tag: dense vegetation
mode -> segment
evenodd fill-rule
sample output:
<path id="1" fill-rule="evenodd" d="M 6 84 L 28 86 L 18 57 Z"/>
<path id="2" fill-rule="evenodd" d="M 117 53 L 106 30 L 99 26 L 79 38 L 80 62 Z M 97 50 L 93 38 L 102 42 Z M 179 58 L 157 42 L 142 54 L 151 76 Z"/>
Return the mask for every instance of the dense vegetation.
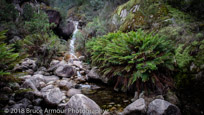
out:
<path id="1" fill-rule="evenodd" d="M 166 68 L 167 69 L 173 70 L 173 49 L 170 44 L 172 43 L 163 37 L 159 37 L 158 35 L 153 35 L 152 33 L 148 34 L 140 30 L 136 32 L 123 33 L 119 32 L 115 33 L 111 33 L 102 37 L 93 39 L 87 43 L 87 49 L 91 56 L 92 63 L 96 66 L 98 66 L 101 71 L 105 76 L 110 77 L 117 76 L 120 80 L 122 77 L 121 83 L 122 81 L 124 86 L 129 86 L 136 83 L 137 89 L 138 90 L 146 88 L 150 89 L 154 89 L 153 85 L 156 85 L 161 91 L 164 87 L 164 84 L 168 84 L 168 80 L 170 76 L 166 76 L 162 75 L 162 69 Z M 148 85 L 150 86 L 143 86 Z M 159 70 L 159 75 L 158 73 Z"/>

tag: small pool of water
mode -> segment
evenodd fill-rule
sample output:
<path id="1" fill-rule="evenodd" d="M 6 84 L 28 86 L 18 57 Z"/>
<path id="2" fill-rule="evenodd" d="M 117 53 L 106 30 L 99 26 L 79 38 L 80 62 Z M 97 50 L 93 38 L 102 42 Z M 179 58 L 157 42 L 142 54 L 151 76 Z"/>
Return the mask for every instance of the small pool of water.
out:
<path id="1" fill-rule="evenodd" d="M 84 85 L 84 87 L 82 89 L 82 93 L 86 95 L 88 97 L 96 102 L 101 108 L 101 109 L 105 110 L 114 111 L 122 112 L 125 107 L 131 103 L 132 103 L 131 100 L 133 97 L 133 96 L 128 95 L 125 93 L 121 92 L 117 92 L 113 90 L 113 87 L 105 86 L 100 84 L 98 85 L 91 83 L 89 87 L 89 85 Z M 90 87 L 95 85 L 95 87 L 97 87 L 99 86 L 100 88 L 93 89 Z"/>

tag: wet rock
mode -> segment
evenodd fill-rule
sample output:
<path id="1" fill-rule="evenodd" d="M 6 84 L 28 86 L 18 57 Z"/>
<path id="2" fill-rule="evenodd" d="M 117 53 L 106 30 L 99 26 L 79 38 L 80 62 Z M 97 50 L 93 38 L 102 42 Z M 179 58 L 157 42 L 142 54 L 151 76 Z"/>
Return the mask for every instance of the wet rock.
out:
<path id="1" fill-rule="evenodd" d="M 63 65 L 65 66 L 59 66 L 55 71 L 55 75 L 62 77 L 68 78 L 73 76 L 76 75 L 76 72 L 73 67 L 72 67 L 68 65 Z"/>
<path id="2" fill-rule="evenodd" d="M 76 78 L 77 83 L 81 83 L 86 81 L 86 79 L 82 76 L 77 76 L 77 80 Z"/>
<path id="3" fill-rule="evenodd" d="M 42 96 L 44 97 L 46 102 L 51 105 L 56 105 L 60 103 L 63 99 L 64 93 L 61 92 L 59 88 L 52 88 L 54 89 L 50 89 L 47 93 L 44 93 L 46 94 Z"/>
<path id="4" fill-rule="evenodd" d="M 43 71 L 38 71 L 33 73 L 35 74 L 33 75 L 39 74 L 44 75 L 45 72 Z"/>
<path id="5" fill-rule="evenodd" d="M 59 87 L 63 89 L 67 90 L 74 86 L 75 85 L 71 82 L 66 80 L 61 80 L 58 84 Z"/>
<path id="6" fill-rule="evenodd" d="M 60 61 L 58 60 L 52 60 L 50 64 L 50 67 L 56 65 L 60 63 Z"/>
<path id="7" fill-rule="evenodd" d="M 98 91 L 87 88 L 82 88 L 82 93 L 88 95 L 93 94 L 97 92 Z"/>
<path id="8" fill-rule="evenodd" d="M 81 94 L 81 90 L 72 88 L 73 89 L 69 89 L 68 93 L 67 91 L 67 96 L 70 97 L 71 97 L 77 94 Z"/>
<path id="9" fill-rule="evenodd" d="M 150 115 L 181 115 L 180 111 L 178 107 L 164 100 L 158 99 L 156 99 L 149 104 L 147 114 Z"/>
<path id="10" fill-rule="evenodd" d="M 80 61 L 73 61 L 73 65 L 74 65 L 79 68 L 83 68 L 82 62 Z"/>
<path id="11" fill-rule="evenodd" d="M 79 61 L 84 61 L 85 60 L 85 56 L 81 56 L 77 59 L 79 59 Z"/>
<path id="12" fill-rule="evenodd" d="M 24 59 L 22 63 L 16 65 L 14 69 L 16 71 L 22 70 L 20 71 L 25 70 L 31 69 L 34 70 L 37 68 L 36 61 L 28 58 Z"/>
<path id="13" fill-rule="evenodd" d="M 122 113 L 122 115 L 144 115 L 146 111 L 146 107 L 145 100 L 142 98 L 141 98 L 137 100 L 126 107 Z"/>
<path id="14" fill-rule="evenodd" d="M 138 94 L 139 95 L 137 91 L 136 91 L 133 99 L 130 100 L 133 102 L 135 101 L 139 98 Z"/>
<path id="15" fill-rule="evenodd" d="M 48 70 L 44 67 L 40 67 L 38 70 L 38 71 L 42 71 L 46 72 Z"/>
<path id="16" fill-rule="evenodd" d="M 45 83 L 47 83 L 51 81 L 55 81 L 59 80 L 59 77 L 53 75 L 51 76 L 43 76 L 43 77 L 45 81 Z"/>
<path id="17" fill-rule="evenodd" d="M 93 67 L 88 73 L 87 75 L 88 79 L 93 79 L 100 80 L 104 83 L 108 83 L 108 78 L 104 76 L 99 76 L 98 72 L 97 67 Z"/>
<path id="18" fill-rule="evenodd" d="M 26 73 L 30 75 L 34 74 L 34 71 L 31 69 L 29 69 L 25 71 Z"/>
<path id="19" fill-rule="evenodd" d="M 101 115 L 111 115 L 111 113 L 107 111 L 103 111 L 105 112 Z"/>
<path id="20" fill-rule="evenodd" d="M 85 75 L 86 74 L 85 71 L 80 71 L 81 76 L 82 75 Z"/>
<path id="21" fill-rule="evenodd" d="M 50 90 L 54 88 L 54 85 L 49 85 L 47 86 L 43 88 L 42 88 L 40 92 L 43 94 L 41 95 L 46 95 Z"/>
<path id="22" fill-rule="evenodd" d="M 92 79 L 100 79 L 100 77 L 97 72 L 97 67 L 93 67 L 90 72 L 89 72 L 87 76 Z"/>
<path id="23" fill-rule="evenodd" d="M 41 82 L 39 83 L 40 85 L 40 89 L 46 86 L 45 82 Z"/>
<path id="24" fill-rule="evenodd" d="M 56 70 L 59 66 L 63 66 L 67 64 L 64 60 L 62 61 L 57 60 L 53 60 L 50 64 L 50 66 L 47 71 L 51 72 Z"/>
<path id="25" fill-rule="evenodd" d="M 36 75 L 35 75 L 31 77 L 30 77 L 27 79 L 25 81 L 22 86 L 25 88 L 30 88 L 36 91 L 37 91 L 39 90 L 36 88 L 40 88 L 40 82 L 44 82 L 45 80 L 44 81 L 43 75 L 38 74 Z"/>
<path id="26" fill-rule="evenodd" d="M 26 107 L 31 104 L 31 101 L 26 98 L 25 98 L 21 100 L 17 103 L 21 103 Z"/>
<path id="27" fill-rule="evenodd" d="M 12 89 L 14 90 L 18 90 L 20 87 L 21 86 L 17 83 L 13 83 L 11 86 Z"/>
<path id="28" fill-rule="evenodd" d="M 65 108 L 67 110 L 65 115 L 101 115 L 101 110 L 100 108 L 94 101 L 82 94 L 77 94 L 73 96 L 72 96 L 70 100 L 68 102 Z M 79 110 L 84 112 L 78 112 L 80 113 L 73 112 L 76 111 L 80 111 Z M 87 112 L 88 111 L 90 112 Z"/>
<path id="29" fill-rule="evenodd" d="M 2 90 L 2 92 L 8 93 L 12 93 L 12 89 L 9 87 L 3 87 Z"/>
<path id="30" fill-rule="evenodd" d="M 42 102 L 43 100 L 40 98 L 36 99 L 33 101 L 33 103 L 35 106 L 39 106 Z"/>
<path id="31" fill-rule="evenodd" d="M 73 22 L 69 22 L 65 24 L 66 25 L 61 26 L 55 30 L 57 34 L 61 37 L 62 37 L 66 40 L 71 37 L 71 36 L 74 31 L 75 27 Z"/>
<path id="32" fill-rule="evenodd" d="M 13 105 L 17 103 L 13 100 L 9 100 L 8 104 L 11 105 Z"/>
<path id="33" fill-rule="evenodd" d="M 31 78 L 31 75 L 24 75 L 26 76 L 21 76 L 20 79 L 25 80 Z"/>

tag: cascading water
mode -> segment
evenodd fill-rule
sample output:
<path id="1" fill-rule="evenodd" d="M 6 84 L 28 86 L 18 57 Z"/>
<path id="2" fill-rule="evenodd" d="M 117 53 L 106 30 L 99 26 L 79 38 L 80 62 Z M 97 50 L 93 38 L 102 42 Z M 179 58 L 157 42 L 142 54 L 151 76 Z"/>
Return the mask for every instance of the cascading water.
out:
<path id="1" fill-rule="evenodd" d="M 69 52 L 71 61 L 72 59 L 76 59 L 77 57 L 75 54 L 75 45 L 76 35 L 78 31 L 78 22 L 77 21 L 73 21 L 74 25 L 75 25 L 75 29 L 73 33 L 72 39 L 70 41 L 70 49 Z M 80 77 L 81 77 L 81 75 L 79 71 L 77 71 L 77 76 Z"/>
<path id="2" fill-rule="evenodd" d="M 70 41 L 70 51 L 69 51 L 71 59 L 76 58 L 77 58 L 75 54 L 75 46 L 74 46 L 76 38 L 76 35 L 78 31 L 78 22 L 76 21 L 73 22 L 75 26 L 75 29 L 73 33 L 72 39 Z"/>

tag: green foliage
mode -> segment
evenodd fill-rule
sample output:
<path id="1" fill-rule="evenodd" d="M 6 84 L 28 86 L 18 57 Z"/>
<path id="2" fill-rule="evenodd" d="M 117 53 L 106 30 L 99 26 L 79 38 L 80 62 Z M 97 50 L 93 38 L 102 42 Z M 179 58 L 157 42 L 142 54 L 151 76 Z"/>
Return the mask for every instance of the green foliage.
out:
<path id="1" fill-rule="evenodd" d="M 148 34 L 142 31 L 141 29 L 136 32 L 123 33 L 119 32 L 115 33 L 111 33 L 102 37 L 96 38 L 87 42 L 87 50 L 91 55 L 92 64 L 97 65 L 103 74 L 111 77 L 115 76 L 129 79 L 129 85 L 130 85 L 138 81 L 143 83 L 148 82 L 153 82 L 157 81 L 159 82 L 157 78 L 154 74 L 162 68 L 167 68 L 172 70 L 173 68 L 172 58 L 173 54 L 172 53 L 173 49 L 170 42 L 163 37 L 159 37 L 158 35 L 152 35 L 152 33 Z M 154 84 L 157 85 L 157 83 Z M 126 85 L 128 84 L 123 84 Z"/>
<path id="2" fill-rule="evenodd" d="M 102 0 L 89 0 L 91 6 L 98 10 L 99 9 L 103 7 L 104 5 L 104 1 Z"/>
<path id="3" fill-rule="evenodd" d="M 17 17 L 18 13 L 13 4 L 5 2 L 7 1 L 5 0 L 1 0 L 0 3 L 0 21 L 7 21 L 5 22 L 11 21 L 15 21 L 16 17 Z"/>
<path id="4" fill-rule="evenodd" d="M 97 18 L 94 18 L 92 22 L 89 22 L 85 28 L 83 29 L 87 35 L 85 36 L 90 37 L 96 37 L 104 35 L 107 33 L 107 29 L 105 28 L 105 24 L 106 22 L 101 20 L 99 17 L 95 17 Z"/>
<path id="5" fill-rule="evenodd" d="M 54 27 L 54 24 L 50 24 L 48 18 L 47 14 L 41 11 L 40 12 L 39 14 L 35 12 L 33 17 L 30 21 L 26 21 L 25 24 L 25 30 L 27 30 L 28 34 L 41 33 L 43 34 L 47 32 L 51 32 L 51 28 Z"/>
<path id="6" fill-rule="evenodd" d="M 7 45 L 4 41 L 6 38 L 5 33 L 8 31 L 1 31 L 0 34 L 0 82 L 7 82 L 5 83 L 11 82 L 15 82 L 19 80 L 12 75 L 15 73 L 11 73 L 11 71 L 16 64 L 21 60 L 21 55 L 20 57 L 18 53 L 14 53 L 14 48 L 12 48 L 12 45 Z"/>
<path id="7" fill-rule="evenodd" d="M 36 57 L 38 62 L 37 62 L 39 66 L 43 65 L 47 66 L 53 58 L 54 56 L 58 55 L 61 50 L 64 49 L 62 44 L 61 43 L 60 39 L 55 35 L 53 34 L 32 34 L 32 35 L 25 36 L 27 37 L 23 40 L 23 49 L 24 49 L 26 53 L 30 54 L 30 56 Z"/>
<path id="8" fill-rule="evenodd" d="M 26 4 L 23 9 L 24 13 L 23 14 L 24 19 L 28 21 L 32 19 L 34 14 L 34 10 L 31 5 L 27 4 Z"/>
<path id="9" fill-rule="evenodd" d="M 5 31 L 1 31 L 0 34 L 0 76 L 8 75 L 9 73 L 6 71 L 12 68 L 17 62 L 17 61 L 19 54 L 17 53 L 12 52 L 15 50 L 12 47 L 12 45 L 7 45 L 6 42 L 5 44 L 3 40 L 6 39 L 5 33 L 7 32 Z"/>
<path id="10" fill-rule="evenodd" d="M 194 59 L 192 58 L 194 57 L 190 56 L 190 47 L 189 46 L 184 49 L 183 50 L 184 45 L 181 45 L 176 49 L 175 54 L 176 52 L 175 57 L 175 58 L 179 67 L 179 68 L 184 69 L 184 68 L 189 66 L 190 62 Z"/>

